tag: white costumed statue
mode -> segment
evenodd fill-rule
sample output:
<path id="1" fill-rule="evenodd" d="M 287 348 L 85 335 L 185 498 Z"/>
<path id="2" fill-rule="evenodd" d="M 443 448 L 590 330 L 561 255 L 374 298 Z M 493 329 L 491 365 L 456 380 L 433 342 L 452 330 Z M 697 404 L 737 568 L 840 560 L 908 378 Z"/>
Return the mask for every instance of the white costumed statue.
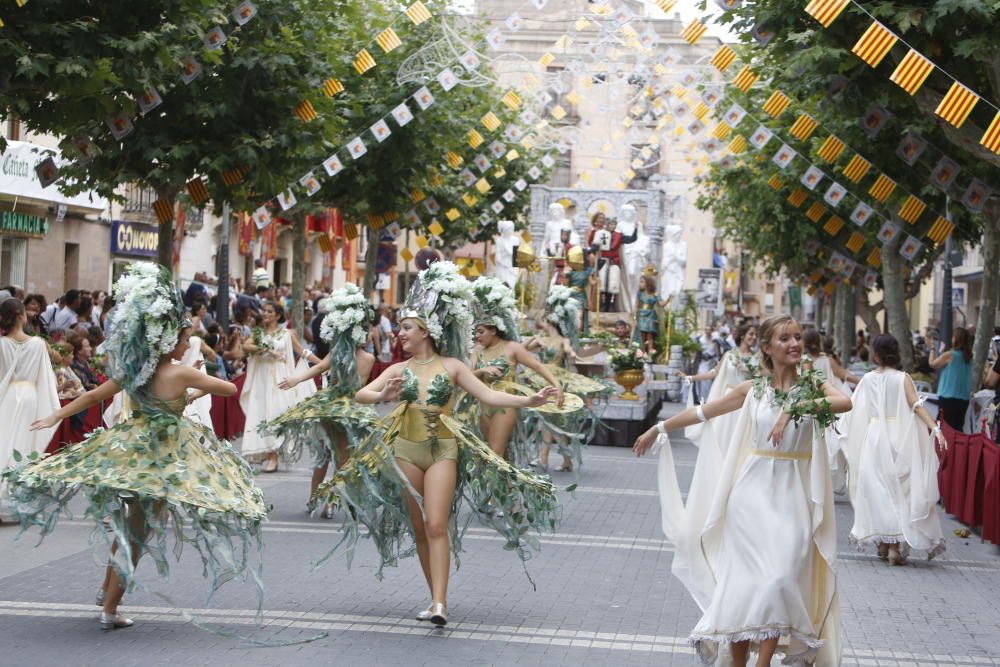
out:
<path id="1" fill-rule="evenodd" d="M 640 222 L 636 220 L 635 208 L 628 204 L 622 207 L 619 225 L 619 230 L 625 237 L 635 233 L 635 241 L 629 244 L 625 244 L 622 251 L 622 266 L 625 277 L 626 294 L 623 305 L 627 312 L 633 312 L 635 305 L 635 299 L 633 295 L 639 283 L 639 279 L 643 271 L 651 263 L 651 249 L 650 240 Z"/>
<path id="2" fill-rule="evenodd" d="M 562 204 L 555 202 L 549 205 L 549 219 L 546 223 L 544 236 L 542 240 L 541 251 L 543 257 L 554 258 L 554 261 L 547 261 L 543 263 L 547 268 L 549 277 L 548 285 L 558 284 L 561 280 L 560 276 L 566 265 L 566 256 L 570 246 L 578 246 L 580 242 L 578 234 L 574 229 L 572 222 L 567 219 L 565 209 Z"/>
<path id="3" fill-rule="evenodd" d="M 503 282 L 509 287 L 513 289 L 517 283 L 518 271 L 514 264 L 514 253 L 519 241 L 514 232 L 515 224 L 511 221 L 501 219 L 498 223 L 499 236 L 494 237 L 495 251 L 495 262 L 493 268 L 492 275 Z"/>
<path id="4" fill-rule="evenodd" d="M 664 229 L 666 239 L 662 249 L 660 295 L 661 299 L 665 301 L 674 296 L 673 304 L 677 302 L 676 298 L 683 290 L 685 270 L 687 261 L 687 244 L 682 239 L 682 227 L 678 225 L 669 225 Z"/>

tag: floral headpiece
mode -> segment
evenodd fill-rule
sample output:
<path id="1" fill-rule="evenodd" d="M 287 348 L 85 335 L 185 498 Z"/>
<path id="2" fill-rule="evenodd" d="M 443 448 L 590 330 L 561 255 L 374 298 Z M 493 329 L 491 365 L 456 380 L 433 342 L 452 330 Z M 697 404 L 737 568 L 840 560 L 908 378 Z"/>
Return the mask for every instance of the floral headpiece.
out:
<path id="1" fill-rule="evenodd" d="M 578 340 L 578 326 L 580 314 L 580 307 L 578 302 L 574 297 L 574 290 L 568 287 L 560 285 L 554 285 L 549 290 L 545 303 L 546 320 L 558 328 L 563 335 L 570 339 L 571 343 L 576 347 Z"/>
<path id="2" fill-rule="evenodd" d="M 517 324 L 518 314 L 517 305 L 513 290 L 500 280 L 496 278 L 482 275 L 473 282 L 472 287 L 475 299 L 473 305 L 474 311 L 474 325 L 482 324 L 496 328 L 508 340 L 518 341 L 520 338 Z"/>
<path id="3" fill-rule="evenodd" d="M 420 272 L 409 293 L 399 319 L 416 319 L 425 327 L 442 355 L 464 360 L 468 354 L 473 320 L 471 305 L 473 297 L 471 284 L 460 274 L 456 265 L 452 262 L 440 261 L 432 264 L 426 269 Z"/>
<path id="4" fill-rule="evenodd" d="M 372 321 L 374 314 L 374 309 L 358 287 L 352 283 L 335 291 L 322 302 L 321 310 L 325 310 L 326 314 L 321 322 L 320 337 L 329 345 L 331 358 L 330 375 L 330 385 L 352 393 L 359 388 L 359 383 L 356 359 L 356 348 L 366 342 L 368 337 L 368 323 Z"/>
<path id="5" fill-rule="evenodd" d="M 147 262 L 138 262 L 129 265 L 114 286 L 113 293 L 116 304 L 110 314 L 109 334 L 97 352 L 106 355 L 109 376 L 132 394 L 145 386 L 152 377 L 161 358 L 176 347 L 181 330 L 191 324 L 180 293 L 166 268 Z"/>

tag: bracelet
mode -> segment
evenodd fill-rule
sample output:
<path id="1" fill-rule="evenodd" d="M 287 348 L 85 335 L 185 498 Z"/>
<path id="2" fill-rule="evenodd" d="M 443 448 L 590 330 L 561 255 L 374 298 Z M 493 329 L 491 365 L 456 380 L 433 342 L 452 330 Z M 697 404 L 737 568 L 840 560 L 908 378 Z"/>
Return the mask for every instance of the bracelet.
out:
<path id="1" fill-rule="evenodd" d="M 696 414 L 700 422 L 705 422 L 709 419 L 705 416 L 702 405 L 696 405 Z"/>
<path id="2" fill-rule="evenodd" d="M 941 427 L 938 425 L 934 427 L 931 432 L 932 434 L 937 433 L 941 433 L 942 431 Z"/>
<path id="3" fill-rule="evenodd" d="M 656 424 L 656 428 L 659 434 L 661 435 L 665 435 L 668 433 L 667 432 L 664 426 L 665 422 L 661 421 Z"/>

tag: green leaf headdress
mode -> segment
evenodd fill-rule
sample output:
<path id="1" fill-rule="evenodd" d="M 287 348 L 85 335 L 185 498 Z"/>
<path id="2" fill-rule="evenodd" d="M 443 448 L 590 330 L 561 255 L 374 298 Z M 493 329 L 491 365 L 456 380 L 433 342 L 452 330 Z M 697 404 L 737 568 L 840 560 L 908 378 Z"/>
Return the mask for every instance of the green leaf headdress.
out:
<path id="1" fill-rule="evenodd" d="M 173 351 L 176 346 L 182 329 L 191 324 L 178 289 L 172 281 L 171 273 L 165 268 L 149 262 L 138 262 L 129 265 L 113 287 L 113 293 L 116 303 L 110 314 L 109 335 L 97 351 L 107 358 L 108 376 L 134 395 L 140 393 L 152 377 L 162 357 Z"/>
<path id="2" fill-rule="evenodd" d="M 455 263 L 442 261 L 431 264 L 427 269 L 420 272 L 409 293 L 399 319 L 415 319 L 428 331 L 439 353 L 445 356 L 466 360 L 468 354 L 473 320 L 471 304 L 473 298 L 471 285 L 459 272 Z"/>
<path id="3" fill-rule="evenodd" d="M 545 303 L 545 318 L 559 330 L 561 334 L 569 339 L 575 348 L 578 344 L 578 331 L 580 312 L 580 305 L 574 297 L 574 291 L 570 288 L 560 285 L 554 285 L 549 290 Z"/>
<path id="4" fill-rule="evenodd" d="M 367 341 L 369 324 L 374 316 L 374 309 L 358 287 L 352 283 L 334 291 L 323 303 L 323 308 L 327 313 L 321 322 L 320 337 L 329 345 L 331 358 L 330 377 L 330 386 L 347 393 L 353 393 L 360 389 L 356 359 L 356 349 Z"/>
<path id="5" fill-rule="evenodd" d="M 520 339 L 518 327 L 518 310 L 514 292 L 503 282 L 493 277 L 481 276 L 472 285 L 474 300 L 473 304 L 474 312 L 474 326 L 482 324 L 496 328 L 503 339 L 516 341 Z"/>

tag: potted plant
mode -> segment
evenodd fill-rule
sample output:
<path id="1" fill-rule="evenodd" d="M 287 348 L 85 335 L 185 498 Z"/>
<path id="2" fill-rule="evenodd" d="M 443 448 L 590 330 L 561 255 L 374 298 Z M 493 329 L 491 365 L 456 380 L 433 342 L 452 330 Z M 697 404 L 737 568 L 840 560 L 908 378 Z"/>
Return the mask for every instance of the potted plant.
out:
<path id="1" fill-rule="evenodd" d="M 626 390 L 620 395 L 623 400 L 638 400 L 638 396 L 633 390 L 644 381 L 644 365 L 647 359 L 638 342 L 633 341 L 629 346 L 615 348 L 609 351 L 610 362 L 615 372 L 615 381 Z"/>

